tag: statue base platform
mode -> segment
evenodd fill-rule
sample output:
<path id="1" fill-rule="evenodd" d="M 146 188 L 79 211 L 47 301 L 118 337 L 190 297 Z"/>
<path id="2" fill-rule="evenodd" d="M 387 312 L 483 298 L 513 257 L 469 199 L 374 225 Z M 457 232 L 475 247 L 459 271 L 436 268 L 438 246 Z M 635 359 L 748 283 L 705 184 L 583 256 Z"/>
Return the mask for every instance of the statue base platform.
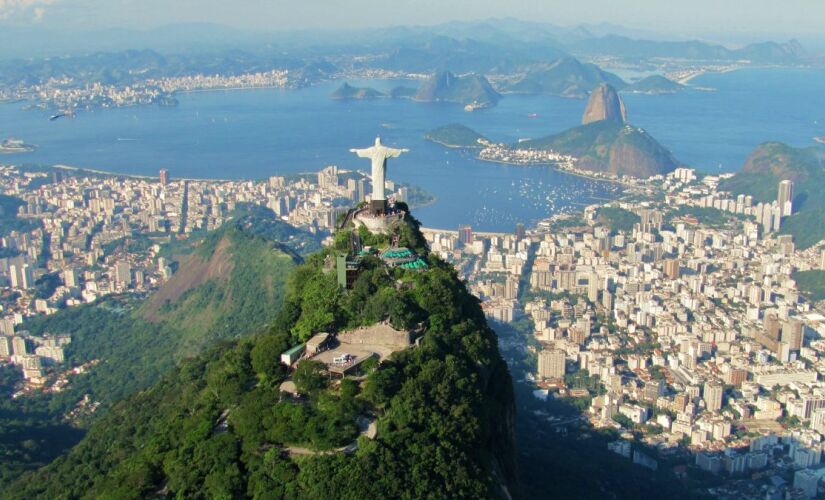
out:
<path id="1" fill-rule="evenodd" d="M 353 221 L 356 226 L 365 226 L 370 232 L 378 234 L 389 234 L 392 226 L 397 223 L 403 220 L 405 213 L 404 211 L 391 209 L 386 210 L 381 213 L 376 213 L 371 207 L 367 207 L 356 212 L 353 216 Z"/>

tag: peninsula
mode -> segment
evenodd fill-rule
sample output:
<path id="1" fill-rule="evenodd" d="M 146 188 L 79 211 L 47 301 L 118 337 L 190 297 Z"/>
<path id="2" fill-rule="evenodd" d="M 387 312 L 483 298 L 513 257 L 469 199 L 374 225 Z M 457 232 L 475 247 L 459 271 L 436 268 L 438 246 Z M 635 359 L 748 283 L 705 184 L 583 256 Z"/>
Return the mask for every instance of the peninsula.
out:
<path id="1" fill-rule="evenodd" d="M 534 140 L 520 142 L 514 148 L 532 150 L 547 150 L 577 158 L 576 165 L 578 169 L 596 173 L 644 178 L 673 171 L 678 164 L 670 152 L 659 143 L 643 129 L 631 125 L 626 122 L 626 110 L 624 104 L 614 88 L 608 84 L 602 84 L 592 92 L 582 119 L 582 125 L 563 132 Z"/>
<path id="2" fill-rule="evenodd" d="M 627 113 L 624 104 L 615 89 L 610 84 L 602 84 L 592 92 L 582 118 L 582 125 L 559 133 L 535 139 L 523 140 L 514 145 L 494 144 L 488 141 L 479 133 L 463 125 L 453 124 L 430 131 L 424 138 L 448 147 L 480 147 L 478 158 L 485 161 L 522 165 L 549 165 L 569 173 L 597 179 L 615 181 L 622 177 L 648 178 L 673 171 L 679 164 L 670 152 L 643 129 L 626 123 Z"/>

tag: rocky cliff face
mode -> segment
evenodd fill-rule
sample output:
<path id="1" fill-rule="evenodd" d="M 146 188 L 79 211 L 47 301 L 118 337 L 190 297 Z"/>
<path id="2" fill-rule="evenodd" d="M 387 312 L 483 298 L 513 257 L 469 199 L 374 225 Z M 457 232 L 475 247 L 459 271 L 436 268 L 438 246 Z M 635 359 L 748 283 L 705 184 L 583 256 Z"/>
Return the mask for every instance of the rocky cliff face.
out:
<path id="1" fill-rule="evenodd" d="M 592 92 L 588 101 L 582 120 L 582 125 L 604 120 L 616 123 L 624 123 L 627 121 L 626 110 L 623 102 L 614 88 L 608 84 L 602 84 Z"/>

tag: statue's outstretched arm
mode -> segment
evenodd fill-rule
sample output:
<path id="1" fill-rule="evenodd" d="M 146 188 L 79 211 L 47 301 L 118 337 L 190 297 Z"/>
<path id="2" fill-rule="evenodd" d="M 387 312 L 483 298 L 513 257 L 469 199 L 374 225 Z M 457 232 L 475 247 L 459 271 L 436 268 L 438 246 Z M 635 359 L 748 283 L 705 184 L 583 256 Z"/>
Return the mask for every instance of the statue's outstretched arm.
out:
<path id="1" fill-rule="evenodd" d="M 355 153 L 360 157 L 363 158 L 372 158 L 373 154 L 372 148 L 368 148 L 366 149 L 350 149 L 350 152 Z"/>
<path id="2" fill-rule="evenodd" d="M 399 157 L 402 153 L 406 153 L 410 151 L 409 150 L 405 148 L 406 149 L 397 149 L 387 148 L 387 157 L 394 158 Z"/>

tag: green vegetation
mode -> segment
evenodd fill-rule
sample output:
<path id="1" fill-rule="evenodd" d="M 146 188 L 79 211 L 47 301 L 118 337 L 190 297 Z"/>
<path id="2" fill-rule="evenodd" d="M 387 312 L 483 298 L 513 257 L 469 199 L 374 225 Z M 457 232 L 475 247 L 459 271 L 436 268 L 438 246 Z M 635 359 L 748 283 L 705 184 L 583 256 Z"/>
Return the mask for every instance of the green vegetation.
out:
<path id="1" fill-rule="evenodd" d="M 596 214 L 598 222 L 609 227 L 613 233 L 622 231 L 626 233 L 632 232 L 634 225 L 640 222 L 641 218 L 633 212 L 617 207 L 604 206 L 598 209 Z"/>
<path id="2" fill-rule="evenodd" d="M 709 207 L 704 207 L 688 206 L 682 205 L 668 212 L 667 217 L 669 219 L 676 217 L 692 217 L 698 220 L 702 224 L 714 228 L 722 228 L 741 221 L 748 219 L 748 217 L 741 214 L 736 214 Z"/>
<path id="3" fill-rule="evenodd" d="M 267 216 L 267 212 L 239 211 L 238 216 L 222 228 L 207 235 L 190 260 L 182 265 L 178 273 L 146 302 L 112 298 L 96 304 L 66 309 L 49 316 L 37 317 L 24 325 L 33 334 L 72 334 L 72 343 L 66 348 L 66 366 L 73 367 L 94 363 L 84 374 L 71 376 L 68 388 L 58 393 L 30 396 L 6 401 L 0 411 L 8 418 L 6 426 L 0 426 L 0 477 L 4 484 L 24 470 L 41 466 L 65 451 L 82 437 L 84 428 L 115 403 L 152 385 L 184 359 L 197 354 L 217 341 L 259 333 L 274 318 L 283 303 L 287 276 L 300 260 L 293 248 L 317 248 L 319 244 L 306 234 Z M 225 264 L 205 282 L 178 281 L 187 274 L 198 273 L 205 268 L 198 261 Z M 64 418 L 86 395 L 103 406 L 95 413 L 81 412 L 67 422 Z M 45 275 L 37 284 L 45 292 L 56 284 L 56 275 Z M 16 380 L 0 381 L 10 389 Z M 181 242 L 174 241 L 177 249 L 186 250 Z M 165 297 L 161 304 L 153 303 L 155 297 Z M 23 448 L 21 441 L 32 441 Z M 283 243 L 271 238 L 284 238 Z"/>
<path id="4" fill-rule="evenodd" d="M 635 426 L 634 422 L 628 417 L 622 414 L 618 413 L 614 415 L 613 414 L 612 418 L 615 422 L 619 423 L 623 428 L 628 429 L 633 429 Z"/>
<path id="5" fill-rule="evenodd" d="M 505 85 L 504 90 L 517 93 L 560 95 L 566 97 L 585 98 L 591 90 L 603 83 L 607 83 L 620 90 L 627 84 L 614 74 L 603 71 L 595 64 L 583 63 L 572 57 L 565 57 L 548 64 L 534 66 L 521 78 Z"/>
<path id="6" fill-rule="evenodd" d="M 362 87 L 354 87 L 345 82 L 331 94 L 331 99 L 336 100 L 369 100 L 381 97 L 384 97 L 384 94 L 372 88 Z"/>
<path id="7" fill-rule="evenodd" d="M 151 496 L 162 489 L 174 497 L 219 498 L 325 498 L 404 497 L 471 498 L 503 496 L 500 484 L 513 481 L 514 473 L 511 425 L 513 417 L 511 380 L 477 300 L 469 294 L 450 265 L 423 251 L 430 269 L 425 272 L 386 268 L 369 256 L 352 290 L 345 293 L 335 285 L 334 274 L 322 272 L 324 257 L 335 248 L 313 256 L 290 275 L 283 307 L 265 334 L 224 343 L 175 369 L 158 384 L 125 400 L 96 422 L 79 445 L 47 467 L 21 478 L 2 493 L 5 498 L 60 497 L 133 498 Z M 417 347 L 397 352 L 359 383 L 351 379 L 331 384 L 314 363 L 301 363 L 294 381 L 308 396 L 299 401 L 282 398 L 277 387 L 288 374 L 276 360 L 282 351 L 320 329 L 334 331 L 387 319 L 396 326 L 419 325 L 423 336 Z M 411 219 L 399 228 L 401 244 L 425 251 L 417 221 Z M 371 413 L 378 417 L 376 439 L 358 438 L 357 416 Z M 328 454 L 314 454 L 313 450 L 334 450 Z M 347 445 L 352 453 L 337 451 Z"/>
<path id="8" fill-rule="evenodd" d="M 82 432 L 50 413 L 47 399 L 43 397 L 29 398 L 22 400 L 11 400 L 14 388 L 23 379 L 19 368 L 5 364 L 0 366 L 0 485 L 5 485 L 25 471 L 29 469 L 46 465 L 57 456 L 68 451 L 82 436 Z"/>
<path id="9" fill-rule="evenodd" d="M 793 278 L 796 282 L 799 290 L 803 292 L 809 300 L 816 301 L 825 300 L 825 270 L 812 270 L 810 271 L 801 271 L 793 274 Z"/>
<path id="10" fill-rule="evenodd" d="M 450 124 L 430 131 L 425 134 L 425 139 L 452 148 L 480 148 L 479 140 L 487 140 L 486 138 L 468 127 L 460 124 Z"/>
<path id="11" fill-rule="evenodd" d="M 579 158 L 577 166 L 586 170 L 638 177 L 647 177 L 671 171 L 678 165 L 671 153 L 642 129 L 619 123 L 603 120 L 572 128 L 563 132 L 542 138 L 521 142 L 514 146 L 520 149 L 547 149 Z"/>
<path id="12" fill-rule="evenodd" d="M 474 74 L 461 76 L 457 76 L 448 71 L 442 71 L 435 74 L 420 86 L 413 99 L 424 102 L 452 102 L 466 105 L 473 104 L 482 107 L 494 107 L 502 97 L 493 88 L 484 76 Z"/>
<path id="13" fill-rule="evenodd" d="M 7 235 L 10 231 L 27 232 L 39 227 L 39 222 L 29 220 L 18 217 L 18 213 L 19 207 L 26 205 L 24 201 L 16 197 L 0 194 L 0 235 Z"/>
<path id="14" fill-rule="evenodd" d="M 660 75 L 651 75 L 629 85 L 622 91 L 635 93 L 654 94 L 659 94 L 674 93 L 685 89 L 685 86 Z"/>
<path id="15" fill-rule="evenodd" d="M 769 142 L 760 145 L 753 151 L 740 172 L 733 177 L 720 183 L 720 189 L 730 191 L 733 195 L 744 194 L 751 194 L 756 201 L 769 202 L 776 200 L 779 182 L 783 180 L 793 180 L 795 189 L 794 198 L 794 214 L 783 220 L 780 233 L 793 235 L 795 242 L 800 249 L 809 248 L 825 238 L 825 197 L 821 196 L 825 188 L 825 153 L 819 148 L 794 148 L 783 143 Z"/>
<path id="16" fill-rule="evenodd" d="M 801 249 L 807 249 L 825 239 L 825 200 L 819 195 L 820 199 L 812 202 L 798 212 L 789 217 L 782 222 L 780 233 L 792 235 L 797 246 Z"/>

